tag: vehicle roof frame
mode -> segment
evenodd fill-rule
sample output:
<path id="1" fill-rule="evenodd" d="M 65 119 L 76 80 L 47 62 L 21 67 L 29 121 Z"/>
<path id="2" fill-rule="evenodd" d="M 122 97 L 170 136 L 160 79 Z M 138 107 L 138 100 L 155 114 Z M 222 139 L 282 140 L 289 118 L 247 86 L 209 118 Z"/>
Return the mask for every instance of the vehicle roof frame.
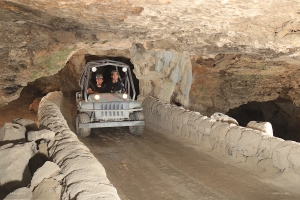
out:
<path id="1" fill-rule="evenodd" d="M 93 67 L 97 67 L 95 68 L 106 66 L 115 66 L 117 71 L 118 66 L 120 68 L 124 68 L 124 67 L 128 70 L 124 73 L 127 75 L 128 75 L 126 78 L 128 79 L 129 76 L 129 81 L 128 81 L 127 80 L 128 87 L 128 95 L 130 98 L 130 85 L 133 92 L 133 95 L 132 100 L 134 100 L 136 96 L 135 85 L 134 87 L 130 66 L 124 63 L 107 59 L 105 59 L 101 60 L 91 61 L 87 63 L 85 68 L 79 80 L 79 84 L 82 93 L 86 102 L 87 102 L 87 94 L 88 82 L 90 79 L 90 75 L 91 75 L 90 71 L 91 71 Z"/>

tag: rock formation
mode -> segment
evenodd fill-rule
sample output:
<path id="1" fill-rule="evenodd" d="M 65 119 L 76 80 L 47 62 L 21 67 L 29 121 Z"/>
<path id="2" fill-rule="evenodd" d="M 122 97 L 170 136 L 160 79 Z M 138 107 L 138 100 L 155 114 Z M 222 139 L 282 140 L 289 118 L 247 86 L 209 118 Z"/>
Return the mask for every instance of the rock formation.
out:
<path id="1" fill-rule="evenodd" d="M 172 97 L 179 104 L 212 114 L 215 111 L 226 112 L 229 108 L 233 108 L 251 101 L 262 101 L 273 100 L 280 96 L 284 96 L 299 105 L 300 101 L 297 80 L 298 75 L 297 68 L 300 55 L 297 41 L 299 37 L 299 2 L 295 0 L 289 1 L 210 1 L 193 0 L 187 1 L 172 0 L 130 1 L 59 1 L 55 0 L 50 2 L 4 0 L 0 2 L 1 18 L 1 41 L 0 56 L 2 73 L 0 90 L 1 106 L 19 97 L 22 87 L 35 80 L 44 93 L 56 90 L 76 90 L 79 75 L 85 63 L 85 56 L 92 55 L 103 57 L 123 57 L 129 59 L 134 66 L 136 75 L 140 81 L 141 97 L 150 93 L 157 97 L 169 101 Z"/>

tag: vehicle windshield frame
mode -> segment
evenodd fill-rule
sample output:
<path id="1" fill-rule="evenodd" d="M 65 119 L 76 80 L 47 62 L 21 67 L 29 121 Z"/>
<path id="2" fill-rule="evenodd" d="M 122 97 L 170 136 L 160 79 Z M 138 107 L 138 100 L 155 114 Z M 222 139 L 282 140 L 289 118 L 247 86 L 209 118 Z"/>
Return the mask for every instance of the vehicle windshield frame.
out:
<path id="1" fill-rule="evenodd" d="M 131 89 L 133 93 L 133 94 L 131 99 L 134 100 L 136 96 L 136 93 L 131 72 L 130 66 L 124 63 L 116 61 L 106 59 L 102 60 L 91 61 L 87 63 L 85 68 L 81 76 L 79 81 L 79 85 L 81 89 L 81 92 L 86 102 L 87 102 L 88 96 L 87 91 L 92 75 L 93 71 L 92 70 L 93 67 L 99 68 L 107 66 L 114 66 L 117 71 L 119 72 L 118 68 L 121 68 L 121 70 L 126 67 L 127 71 L 123 73 L 125 73 L 125 88 L 127 89 L 127 93 L 129 98 L 131 97 L 130 92 Z M 121 79 L 120 74 L 119 75 L 119 79 Z"/>

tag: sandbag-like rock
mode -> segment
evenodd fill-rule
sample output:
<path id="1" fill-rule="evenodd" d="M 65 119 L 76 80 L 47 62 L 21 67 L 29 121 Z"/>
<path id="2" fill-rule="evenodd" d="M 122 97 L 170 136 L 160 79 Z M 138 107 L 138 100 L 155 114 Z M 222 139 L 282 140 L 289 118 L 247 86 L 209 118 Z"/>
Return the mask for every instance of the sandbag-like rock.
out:
<path id="1" fill-rule="evenodd" d="M 56 194 L 59 194 L 60 199 L 75 199 L 79 200 L 96 199 L 114 199 L 118 200 L 120 199 L 115 188 L 109 181 L 106 176 L 105 170 L 99 162 L 90 152 L 87 147 L 82 144 L 74 133 L 70 130 L 59 109 L 63 94 L 60 92 L 53 92 L 44 97 L 40 103 L 39 108 L 38 116 L 40 124 L 55 132 L 56 133 L 55 140 L 49 141 L 49 156 L 53 162 L 55 162 L 61 169 L 60 173 L 64 175 L 59 178 L 62 184 L 60 188 L 59 185 L 54 189 Z M 34 198 L 42 198 L 39 194 L 43 194 L 44 187 L 40 187 L 44 182 L 48 184 L 47 181 L 52 179 L 57 180 L 54 176 L 53 178 L 45 179 L 34 189 Z M 58 187 L 61 192 L 57 192 Z"/>
<path id="2" fill-rule="evenodd" d="M 225 154 L 225 149 L 226 145 L 225 141 L 225 137 L 227 133 L 230 129 L 231 128 L 229 124 L 227 123 L 223 123 L 218 126 L 214 127 L 215 128 L 211 131 L 210 140 L 211 144 L 213 149 L 218 151 L 219 152 L 223 154 Z"/>
<path id="3" fill-rule="evenodd" d="M 187 124 L 188 121 L 190 117 L 191 113 L 189 112 L 184 112 L 178 115 L 178 119 L 181 123 L 186 124 Z"/>
<path id="4" fill-rule="evenodd" d="M 55 136 L 55 133 L 52 131 L 45 129 L 38 131 L 29 131 L 27 134 L 27 140 L 30 141 L 35 141 L 40 139 L 53 140 Z"/>
<path id="5" fill-rule="evenodd" d="M 265 135 L 273 136 L 273 131 L 271 123 L 267 122 L 262 122 L 250 121 L 247 125 L 246 127 L 248 128 L 252 128 L 252 129 L 260 131 Z"/>
<path id="6" fill-rule="evenodd" d="M 38 185 L 43 179 L 48 178 L 57 173 L 61 170 L 59 166 L 56 164 L 52 162 L 48 161 L 47 160 L 41 168 L 40 168 L 35 172 L 33 177 L 32 177 L 30 189 L 32 189 Z"/>
<path id="7" fill-rule="evenodd" d="M 258 160 L 269 159 L 271 158 L 274 150 L 276 146 L 284 141 L 283 139 L 275 137 L 267 136 L 263 136 L 261 141 L 260 142 L 259 147 L 258 145 L 257 156 Z"/>
<path id="8" fill-rule="evenodd" d="M 216 119 L 217 121 L 226 122 L 230 124 L 232 123 L 238 125 L 239 125 L 238 123 L 234 118 L 230 117 L 229 116 L 222 113 L 217 112 L 215 113 L 210 117 Z"/>
<path id="9" fill-rule="evenodd" d="M 58 181 L 53 178 L 48 178 L 50 179 L 45 179 L 41 181 L 37 187 L 33 190 L 32 199 L 30 200 L 42 200 L 46 199 L 53 200 L 57 200 L 61 199 L 59 198 L 61 194 L 61 186 L 60 186 Z"/>
<path id="10" fill-rule="evenodd" d="M 216 121 L 215 119 L 208 118 L 203 120 L 198 124 L 198 130 L 199 130 L 201 134 L 208 135 L 210 135 L 212 127 Z"/>
<path id="11" fill-rule="evenodd" d="M 290 141 L 285 141 L 276 146 L 272 155 L 272 157 L 273 165 L 278 168 L 282 170 L 283 170 L 289 167 L 290 163 L 289 165 L 288 157 L 290 153 L 290 152 L 294 147 L 298 147 L 298 145 L 296 142 Z"/>
<path id="12" fill-rule="evenodd" d="M 227 133 L 225 137 L 226 148 L 228 156 L 229 155 L 235 157 L 235 155 L 237 147 L 238 141 L 240 140 L 242 132 L 246 129 L 245 128 L 238 126 L 231 128 Z"/>
<path id="13" fill-rule="evenodd" d="M 35 131 L 39 130 L 38 126 L 34 121 L 27 119 L 19 118 L 17 118 L 13 120 L 12 123 L 18 124 L 23 126 L 25 127 L 27 131 Z"/>
<path id="14" fill-rule="evenodd" d="M 12 146 L 11 144 L 7 145 L 4 146 L 0 151 L 0 156 L 1 160 L 0 165 L 0 185 L 4 185 L 8 183 L 10 183 L 10 188 L 17 188 L 26 186 L 30 183 L 31 179 L 31 175 L 28 167 L 28 163 L 34 152 L 34 149 L 36 149 L 36 145 L 35 142 L 28 142 L 28 143 Z"/>
<path id="15" fill-rule="evenodd" d="M 293 148 L 290 152 L 288 156 L 288 161 L 290 164 L 292 168 L 294 173 L 299 174 L 300 174 L 300 158 L 299 160 L 300 156 L 300 145 L 296 146 L 298 147 Z"/>
<path id="16" fill-rule="evenodd" d="M 259 132 L 255 132 L 250 130 L 246 130 L 243 132 L 241 137 L 237 144 L 237 151 L 245 156 L 252 156 L 256 155 L 258 148 L 259 145 L 262 138 L 262 134 Z"/>
<path id="17" fill-rule="evenodd" d="M 25 135 L 26 129 L 25 127 L 18 124 L 9 123 L 5 123 L 0 129 L 0 141 L 12 141 L 16 140 L 25 139 Z"/>
<path id="18" fill-rule="evenodd" d="M 32 196 L 32 192 L 29 188 L 25 187 L 24 187 L 17 189 L 9 194 L 3 199 L 5 200 L 31 200 Z"/>

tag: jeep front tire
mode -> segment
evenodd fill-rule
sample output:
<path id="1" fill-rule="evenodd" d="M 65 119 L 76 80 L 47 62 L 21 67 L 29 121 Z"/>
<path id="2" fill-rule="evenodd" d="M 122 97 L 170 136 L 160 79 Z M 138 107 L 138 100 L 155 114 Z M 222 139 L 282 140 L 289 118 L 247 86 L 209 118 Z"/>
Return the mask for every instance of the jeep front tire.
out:
<path id="1" fill-rule="evenodd" d="M 86 113 L 79 113 L 78 115 L 77 113 L 76 122 L 76 132 L 78 136 L 83 137 L 88 137 L 90 135 L 91 131 L 91 129 L 89 128 L 79 128 L 79 123 L 88 123 L 90 122 L 90 118 L 88 114 Z"/>
<path id="2" fill-rule="evenodd" d="M 142 135 L 144 131 L 145 127 L 144 125 L 140 126 L 129 126 L 129 130 L 131 134 L 136 135 Z M 144 121 L 144 116 L 142 112 L 134 112 L 129 115 L 131 116 L 129 116 L 131 121 Z"/>

